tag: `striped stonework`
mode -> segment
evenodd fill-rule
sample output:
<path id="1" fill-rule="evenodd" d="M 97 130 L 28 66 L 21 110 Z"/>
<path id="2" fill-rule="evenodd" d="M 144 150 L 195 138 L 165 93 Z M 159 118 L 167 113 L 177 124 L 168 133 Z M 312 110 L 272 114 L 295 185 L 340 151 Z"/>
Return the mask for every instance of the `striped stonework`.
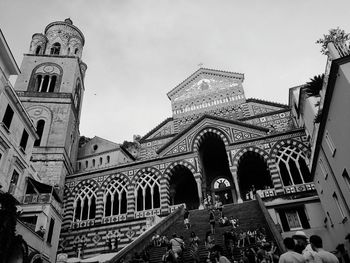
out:
<path id="1" fill-rule="evenodd" d="M 249 152 L 253 152 L 257 153 L 262 156 L 265 162 L 267 162 L 268 157 L 269 157 L 268 153 L 264 150 L 255 146 L 251 146 L 251 147 L 244 148 L 239 151 L 232 157 L 233 159 L 232 161 L 233 167 L 238 167 L 240 158 L 246 153 Z"/>
<path id="2" fill-rule="evenodd" d="M 128 219 L 132 219 L 134 218 L 135 206 L 135 198 L 134 191 L 135 189 L 134 184 L 129 184 L 127 188 L 128 189 L 127 194 L 127 217 Z"/>
<path id="3" fill-rule="evenodd" d="M 64 200 L 64 213 L 62 225 L 62 229 L 64 229 L 69 228 L 73 220 L 73 216 L 74 210 L 73 205 L 74 201 L 74 197 L 71 193 L 71 192 L 67 186 L 65 186 L 64 191 L 64 197 L 63 202 Z"/>
<path id="4" fill-rule="evenodd" d="M 277 195 L 279 194 L 283 194 L 284 192 L 282 183 L 276 163 L 274 159 L 270 159 L 270 157 L 267 161 L 267 162 L 271 177 L 274 187 L 275 191 Z"/>
<path id="5" fill-rule="evenodd" d="M 104 209 L 103 192 L 101 190 L 97 192 L 96 213 L 95 222 L 100 223 L 102 222 L 102 220 Z"/>
<path id="6" fill-rule="evenodd" d="M 161 206 L 161 214 L 168 214 L 169 212 L 170 201 L 169 186 L 169 178 L 170 176 L 166 174 L 164 174 L 160 181 L 161 188 L 160 188 Z"/>
<path id="7" fill-rule="evenodd" d="M 227 146 L 228 146 L 230 142 L 230 138 L 229 137 L 226 133 L 221 130 L 217 128 L 211 127 L 207 127 L 200 131 L 194 138 L 192 145 L 192 151 L 197 152 L 198 152 L 199 147 L 205 138 L 207 134 L 213 134 L 221 138 L 226 147 Z"/>
<path id="8" fill-rule="evenodd" d="M 180 160 L 182 161 L 176 161 L 172 163 L 167 166 L 165 171 L 164 172 L 164 177 L 168 180 L 170 180 L 170 178 L 173 172 L 173 170 L 177 165 L 183 166 L 187 168 L 194 174 L 197 172 L 196 168 L 190 163 L 184 160 Z"/>

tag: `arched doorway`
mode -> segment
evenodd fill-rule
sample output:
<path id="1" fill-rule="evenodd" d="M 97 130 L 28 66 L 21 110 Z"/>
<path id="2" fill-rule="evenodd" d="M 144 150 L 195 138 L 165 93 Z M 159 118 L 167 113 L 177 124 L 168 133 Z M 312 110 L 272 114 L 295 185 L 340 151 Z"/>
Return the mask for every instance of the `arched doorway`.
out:
<path id="1" fill-rule="evenodd" d="M 214 200 L 216 194 L 219 196 L 222 202 L 226 192 L 229 196 L 230 203 L 234 201 L 232 200 L 237 200 L 234 189 L 234 183 L 233 185 L 232 175 L 229 168 L 229 164 L 224 143 L 218 134 L 212 133 L 205 133 L 202 138 L 201 143 L 198 149 L 203 176 L 203 184 L 205 188 L 205 192 L 211 195 Z M 229 183 L 228 187 L 223 187 L 222 181 L 225 181 Z"/>
<path id="2" fill-rule="evenodd" d="M 212 182 L 212 186 L 211 188 L 215 195 L 219 196 L 220 199 L 223 205 L 228 204 L 233 202 L 233 196 L 232 194 L 233 186 L 228 179 L 221 177 L 219 177 Z"/>
<path id="3" fill-rule="evenodd" d="M 242 155 L 238 162 L 238 168 L 237 172 L 240 190 L 243 200 L 249 200 L 253 198 L 253 194 L 255 194 L 256 190 L 261 190 L 266 189 L 273 188 L 273 185 L 268 167 L 263 158 L 259 153 L 249 151 Z"/>
<path id="4" fill-rule="evenodd" d="M 197 209 L 199 206 L 199 201 L 197 184 L 192 173 L 189 169 L 181 165 L 177 165 L 171 170 L 170 175 L 169 189 L 170 193 L 170 204 L 173 205 L 185 203 L 188 209 Z"/>

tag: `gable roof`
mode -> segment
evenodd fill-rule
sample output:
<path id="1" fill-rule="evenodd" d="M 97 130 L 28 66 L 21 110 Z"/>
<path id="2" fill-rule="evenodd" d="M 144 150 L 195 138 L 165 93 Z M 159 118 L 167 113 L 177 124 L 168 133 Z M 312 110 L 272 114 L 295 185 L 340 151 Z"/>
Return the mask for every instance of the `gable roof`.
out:
<path id="1" fill-rule="evenodd" d="M 145 135 L 141 138 L 139 142 L 141 143 L 143 142 L 154 133 L 163 126 L 169 122 L 173 120 L 173 119 L 174 118 L 170 117 L 166 119 L 159 124 L 150 131 Z"/>
<path id="2" fill-rule="evenodd" d="M 199 69 L 183 81 L 170 91 L 166 94 L 171 101 L 171 98 L 181 90 L 189 83 L 200 75 L 203 74 L 209 74 L 214 75 L 227 77 L 236 79 L 240 79 L 243 83 L 244 78 L 244 74 L 240 73 L 225 71 L 218 70 L 214 69 L 203 68 L 199 68 Z"/>
<path id="3" fill-rule="evenodd" d="M 158 155 L 168 148 L 183 136 L 187 133 L 188 133 L 205 120 L 212 120 L 221 122 L 224 124 L 229 124 L 235 126 L 239 126 L 253 130 L 260 134 L 266 134 L 270 130 L 269 129 L 254 125 L 245 123 L 235 120 L 230 120 L 210 115 L 204 115 L 190 125 L 185 129 L 179 133 L 173 138 L 156 151 Z"/>

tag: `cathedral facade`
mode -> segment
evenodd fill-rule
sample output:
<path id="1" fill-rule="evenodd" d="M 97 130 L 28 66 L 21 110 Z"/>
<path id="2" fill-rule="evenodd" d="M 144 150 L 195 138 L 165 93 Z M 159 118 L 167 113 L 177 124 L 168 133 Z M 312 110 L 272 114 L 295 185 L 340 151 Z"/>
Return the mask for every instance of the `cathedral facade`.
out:
<path id="1" fill-rule="evenodd" d="M 324 215 L 308 167 L 310 154 L 309 141 L 303 128 L 298 126 L 289 105 L 254 99 L 246 98 L 243 86 L 245 74 L 205 68 L 199 69 L 167 93 L 171 106 L 171 116 L 162 122 L 144 136 L 123 144 L 114 143 L 97 136 L 91 139 L 79 136 L 79 126 L 84 90 L 84 78 L 87 67 L 82 61 L 82 52 L 84 44 L 84 35 L 69 19 L 48 24 L 43 33 L 33 34 L 29 53 L 24 56 L 20 74 L 14 87 L 36 128 L 40 139 L 35 141 L 31 162 L 43 182 L 54 186 L 63 199 L 63 222 L 61 228 L 59 251 L 66 253 L 71 257 L 85 257 L 119 250 L 134 240 L 148 228 L 147 221 L 150 217 L 164 217 L 183 205 L 191 209 L 203 209 L 204 199 L 208 197 L 221 199 L 224 203 L 240 203 L 253 199 L 255 193 L 261 197 L 272 218 L 284 236 L 291 236 L 295 230 L 302 229 L 326 236 L 323 224 Z"/>

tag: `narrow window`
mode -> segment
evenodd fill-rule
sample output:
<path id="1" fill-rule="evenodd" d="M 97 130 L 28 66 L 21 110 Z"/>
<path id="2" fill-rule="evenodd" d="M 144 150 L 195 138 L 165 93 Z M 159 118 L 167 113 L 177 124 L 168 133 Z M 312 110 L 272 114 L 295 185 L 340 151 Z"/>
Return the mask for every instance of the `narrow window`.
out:
<path id="1" fill-rule="evenodd" d="M 95 167 L 95 159 L 93 159 L 92 162 L 92 166 Z"/>
<path id="2" fill-rule="evenodd" d="M 38 46 L 36 49 L 35 54 L 38 55 L 40 54 L 41 46 Z"/>
<path id="3" fill-rule="evenodd" d="M 107 155 L 107 163 L 110 163 L 110 157 L 111 156 Z"/>
<path id="4" fill-rule="evenodd" d="M 57 76 L 53 75 L 52 77 L 51 75 L 51 79 L 49 87 L 48 92 L 53 92 L 55 91 L 55 87 Z"/>
<path id="5" fill-rule="evenodd" d="M 77 54 L 78 52 L 78 48 L 76 48 L 74 54 Z"/>
<path id="6" fill-rule="evenodd" d="M 40 92 L 48 92 L 48 87 L 50 79 L 50 76 L 49 75 L 45 75 L 44 78 Z"/>
<path id="7" fill-rule="evenodd" d="M 78 169 L 81 170 L 81 162 L 78 162 Z"/>
<path id="8" fill-rule="evenodd" d="M 99 159 L 99 164 L 102 165 L 102 160 L 103 160 L 101 156 Z"/>
<path id="9" fill-rule="evenodd" d="M 88 168 L 88 161 L 85 161 L 85 167 Z"/>
<path id="10" fill-rule="evenodd" d="M 68 48 L 67 55 L 71 54 L 70 53 L 70 48 Z"/>
<path id="11" fill-rule="evenodd" d="M 346 217 L 344 211 L 344 210 L 341 205 L 336 194 L 337 193 L 333 193 L 333 198 L 337 206 L 343 220 L 345 217 Z"/>
<path id="12" fill-rule="evenodd" d="M 41 75 L 37 75 L 36 78 L 35 91 L 41 92 L 39 91 L 41 91 L 42 77 Z"/>
<path id="13" fill-rule="evenodd" d="M 19 177 L 19 173 L 15 170 L 14 169 L 10 183 L 9 189 L 8 192 L 13 195 L 15 192 L 15 191 Z"/>
<path id="14" fill-rule="evenodd" d="M 331 152 L 332 156 L 334 156 L 336 151 L 336 148 L 333 142 L 333 140 L 332 140 L 328 131 L 326 131 L 325 138 L 325 140 Z"/>
<path id="15" fill-rule="evenodd" d="M 55 221 L 52 217 L 50 220 L 50 222 L 49 229 L 47 239 L 47 241 L 50 245 L 51 243 L 51 241 L 54 227 Z"/>
<path id="16" fill-rule="evenodd" d="M 37 128 L 37 135 L 40 137 L 35 141 L 34 146 L 36 147 L 40 146 L 41 142 L 44 129 L 45 123 L 45 121 L 43 120 L 39 120 L 37 124 L 36 130 Z"/>
<path id="17" fill-rule="evenodd" d="M 20 143 L 20 146 L 23 151 L 24 152 L 25 152 L 28 140 L 28 136 L 29 138 L 28 134 L 24 128 L 22 135 Z"/>
<path id="18" fill-rule="evenodd" d="M 59 55 L 60 53 L 61 46 L 60 43 L 57 42 L 53 44 L 51 48 L 50 53 L 52 55 Z"/>
<path id="19" fill-rule="evenodd" d="M 350 191 L 350 178 L 348 173 L 346 169 L 345 168 L 342 174 L 343 177 L 345 181 L 349 191 Z M 0 158 L 1 160 L 1 155 Z"/>
<path id="20" fill-rule="evenodd" d="M 9 131 L 11 124 L 13 118 L 14 112 L 10 106 L 9 104 L 7 107 L 2 121 L 5 126 Z"/>

